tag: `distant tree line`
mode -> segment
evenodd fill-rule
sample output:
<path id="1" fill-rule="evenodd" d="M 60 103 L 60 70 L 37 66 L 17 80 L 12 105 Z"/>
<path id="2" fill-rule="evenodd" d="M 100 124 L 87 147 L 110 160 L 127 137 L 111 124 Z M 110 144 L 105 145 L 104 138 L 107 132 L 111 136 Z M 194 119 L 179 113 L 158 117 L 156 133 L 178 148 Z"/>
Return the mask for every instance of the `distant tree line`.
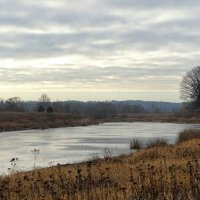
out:
<path id="1" fill-rule="evenodd" d="M 68 113 L 80 115 L 85 115 L 90 116 L 96 118 L 113 118 L 118 115 L 124 115 L 136 113 L 169 113 L 188 114 L 200 113 L 200 67 L 199 65 L 186 73 L 182 80 L 180 87 L 181 98 L 186 102 L 182 103 L 172 103 L 168 102 L 148 101 L 132 100 L 122 101 L 89 101 L 85 102 L 81 101 L 51 101 L 47 94 L 42 94 L 38 101 L 24 101 L 19 97 L 11 97 L 6 100 L 0 99 L 0 112 L 6 112 L 4 111 L 15 112 L 27 112 L 56 113 Z"/>
<path id="2" fill-rule="evenodd" d="M 47 94 L 42 94 L 38 101 L 24 101 L 19 97 L 12 97 L 6 100 L 0 100 L 0 111 L 19 112 L 32 112 L 51 113 L 55 112 L 56 113 L 68 113 L 80 115 L 85 115 L 90 116 L 96 118 L 113 118 L 118 115 L 124 115 L 136 113 L 162 113 L 177 112 L 182 108 L 182 104 L 178 103 L 161 102 L 141 101 L 131 101 L 133 100 L 125 101 L 90 101 L 86 102 L 78 101 L 51 101 Z"/>

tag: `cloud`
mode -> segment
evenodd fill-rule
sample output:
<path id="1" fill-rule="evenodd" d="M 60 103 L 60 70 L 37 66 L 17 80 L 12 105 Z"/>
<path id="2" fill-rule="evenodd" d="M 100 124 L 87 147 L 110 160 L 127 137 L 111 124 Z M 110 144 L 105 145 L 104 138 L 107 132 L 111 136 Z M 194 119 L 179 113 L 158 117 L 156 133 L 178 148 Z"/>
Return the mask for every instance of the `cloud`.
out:
<path id="1" fill-rule="evenodd" d="M 102 2 L 105 2 L 111 6 L 118 8 L 129 8 L 129 9 L 133 7 L 135 8 L 142 9 L 148 9 L 146 10 L 153 9 L 159 9 L 157 8 L 165 9 L 163 8 L 174 9 L 175 7 L 178 8 L 193 8 L 197 6 L 196 1 L 192 0 L 193 1 L 181 0 L 170 0 L 166 1 L 162 0 L 150 0 L 152 1 L 146 0 L 141 1 L 139 0 L 123 0 L 125 1 L 117 0 L 109 0 L 105 1 Z"/>
<path id="2" fill-rule="evenodd" d="M 179 77 L 172 75 L 168 73 L 168 69 L 163 70 L 158 73 L 159 69 L 157 68 L 152 68 L 148 70 L 145 68 L 133 68 L 123 67 L 111 66 L 113 67 L 101 68 L 93 68 L 93 69 L 86 67 L 81 70 L 72 68 L 58 68 L 60 67 L 49 69 L 50 68 L 40 70 L 36 69 L 23 69 L 25 68 L 17 69 L 6 69 L 0 71 L 0 77 L 4 77 L 4 81 L 0 81 L 3 86 L 9 79 L 9 84 L 17 86 L 21 84 L 26 85 L 31 84 L 38 88 L 44 87 L 52 85 L 55 90 L 58 90 L 66 88 L 69 90 L 77 89 L 81 91 L 82 90 L 92 90 L 101 91 L 102 89 L 107 90 L 117 90 L 121 91 L 125 90 L 147 90 L 151 88 L 153 91 L 154 89 L 161 90 L 168 90 L 171 85 L 171 90 L 176 89 L 170 81 L 179 82 Z M 166 81 L 170 82 L 166 87 Z"/>
<path id="3" fill-rule="evenodd" d="M 79 90 L 98 91 L 102 89 L 109 90 L 129 91 L 138 90 L 178 90 L 180 81 L 184 73 L 199 64 L 200 58 L 199 46 L 200 42 L 199 36 L 200 30 L 200 16 L 199 11 L 200 3 L 195 1 L 177 0 L 161 1 L 155 0 L 151 1 L 147 0 L 142 1 L 136 0 L 104 0 L 100 1 L 96 0 L 86 0 L 76 1 L 62 0 L 58 1 L 48 0 L 39 2 L 31 0 L 27 1 L 23 0 L 16 1 L 12 0 L 0 0 L 0 77 L 1 87 L 9 91 L 17 85 L 32 90 L 38 90 L 41 88 L 46 88 L 47 92 L 54 88 L 54 90 Z"/>

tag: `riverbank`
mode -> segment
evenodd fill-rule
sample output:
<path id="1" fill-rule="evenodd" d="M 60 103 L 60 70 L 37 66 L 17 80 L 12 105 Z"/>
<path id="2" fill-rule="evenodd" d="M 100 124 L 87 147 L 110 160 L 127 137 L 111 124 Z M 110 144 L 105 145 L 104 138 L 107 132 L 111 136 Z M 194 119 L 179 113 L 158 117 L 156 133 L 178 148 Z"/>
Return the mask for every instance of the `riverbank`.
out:
<path id="1" fill-rule="evenodd" d="M 192 140 L 181 142 L 175 145 L 169 145 L 157 146 L 152 148 L 140 150 L 138 152 L 111 158 L 107 157 L 103 159 L 97 159 L 77 164 L 65 165 L 35 170 L 31 172 L 19 173 L 5 177 L 0 177 L 0 199 L 36 199 L 53 200 L 66 199 L 71 200 L 75 199 L 80 200 L 114 200 L 118 199 L 122 200 L 141 199 L 180 199 L 184 200 L 200 198 L 200 160 L 199 156 L 200 152 L 200 139 L 192 139 Z"/>
<path id="2" fill-rule="evenodd" d="M 200 116 L 196 115 L 197 116 L 190 116 L 178 114 L 170 113 L 134 113 L 136 114 L 121 115 L 114 117 L 116 118 L 110 119 L 103 119 L 102 122 L 153 122 L 170 123 L 190 123 L 199 124 L 200 122 Z"/>
<path id="3" fill-rule="evenodd" d="M 113 118 L 99 119 L 95 119 L 91 117 L 84 116 L 72 114 L 60 113 L 48 113 L 50 114 L 45 113 L 31 112 L 32 113 L 26 112 L 0 112 L 0 132 L 7 131 L 12 131 L 32 129 L 41 129 L 56 128 L 65 127 L 82 126 L 95 125 L 100 123 L 111 122 L 146 122 L 179 123 L 196 123 L 196 124 L 200 123 L 200 117 L 196 116 L 197 117 L 187 117 L 170 113 L 143 113 L 124 115 L 118 115 Z"/>
<path id="4" fill-rule="evenodd" d="M 0 132 L 7 131 L 27 130 L 28 129 L 42 129 L 55 128 L 66 127 L 71 126 L 69 127 L 78 126 L 85 126 L 94 124 L 98 124 L 98 121 L 90 119 L 90 118 L 77 115 L 61 113 L 48 113 L 50 114 L 44 113 L 40 113 L 34 112 L 30 113 L 26 112 L 0 112 Z"/>

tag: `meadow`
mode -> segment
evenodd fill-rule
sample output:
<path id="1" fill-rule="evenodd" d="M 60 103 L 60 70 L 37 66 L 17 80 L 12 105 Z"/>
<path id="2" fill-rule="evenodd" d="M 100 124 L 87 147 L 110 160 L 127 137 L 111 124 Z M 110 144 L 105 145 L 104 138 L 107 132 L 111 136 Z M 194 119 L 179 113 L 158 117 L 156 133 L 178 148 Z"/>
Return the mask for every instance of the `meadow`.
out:
<path id="1" fill-rule="evenodd" d="M 91 119 L 88 117 L 80 116 L 80 115 L 61 113 L 48 113 L 28 112 L 0 112 L 0 132 L 5 131 L 15 131 L 19 130 L 36 129 L 40 129 L 55 128 L 59 127 L 78 126 L 84 126 L 94 124 L 98 123 L 96 121 Z"/>
<path id="2" fill-rule="evenodd" d="M 5 200 L 9 199 L 30 200 L 81 200 L 133 200 L 148 199 L 153 200 L 158 199 L 175 200 L 179 199 L 184 200 L 200 199 L 200 161 L 199 157 L 200 153 L 200 130 L 188 130 L 179 134 L 179 136 L 175 145 L 170 145 L 162 141 L 160 144 L 158 140 L 153 146 L 147 146 L 139 149 L 128 155 L 123 155 L 116 157 L 108 157 L 107 155 L 102 159 L 97 158 L 86 162 L 68 165 L 59 165 L 43 169 L 38 169 L 28 172 L 23 172 L 15 171 L 16 162 L 13 158 L 13 170 L 10 175 L 0 177 L 0 199 Z"/>

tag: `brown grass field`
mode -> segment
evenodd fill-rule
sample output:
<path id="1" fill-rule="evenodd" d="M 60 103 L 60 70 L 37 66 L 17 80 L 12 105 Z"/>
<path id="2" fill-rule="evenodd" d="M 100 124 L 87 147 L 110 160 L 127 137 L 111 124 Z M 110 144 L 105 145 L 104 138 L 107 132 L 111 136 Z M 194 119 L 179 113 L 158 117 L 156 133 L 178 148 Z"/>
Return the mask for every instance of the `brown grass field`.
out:
<path id="1" fill-rule="evenodd" d="M 196 130 L 193 137 L 187 138 L 188 134 L 192 135 L 193 131 L 188 132 L 187 134 L 183 133 L 179 138 L 176 145 L 171 145 L 155 146 L 151 148 L 138 150 L 138 151 L 129 155 L 124 155 L 111 158 L 97 159 L 77 164 L 65 165 L 60 165 L 43 169 L 36 169 L 30 172 L 17 172 L 8 176 L 0 177 L 0 200 L 56 200 L 158 200 L 195 200 L 200 199 L 200 139 L 196 138 Z"/>
<path id="2" fill-rule="evenodd" d="M 94 124 L 98 123 L 96 121 L 89 118 L 70 114 L 60 113 L 49 113 L 51 114 L 32 112 L 33 113 L 25 112 L 0 112 L 0 132 L 5 131 L 14 131 L 18 130 L 35 129 L 41 129 L 54 128 L 72 126 L 84 126 Z"/>
<path id="3" fill-rule="evenodd" d="M 105 119 L 102 121 L 124 122 L 158 122 L 167 123 L 165 122 L 174 123 L 200 123 L 200 116 L 199 114 L 195 115 L 187 115 L 172 113 L 133 113 L 135 114 L 119 115 L 112 119 Z"/>

